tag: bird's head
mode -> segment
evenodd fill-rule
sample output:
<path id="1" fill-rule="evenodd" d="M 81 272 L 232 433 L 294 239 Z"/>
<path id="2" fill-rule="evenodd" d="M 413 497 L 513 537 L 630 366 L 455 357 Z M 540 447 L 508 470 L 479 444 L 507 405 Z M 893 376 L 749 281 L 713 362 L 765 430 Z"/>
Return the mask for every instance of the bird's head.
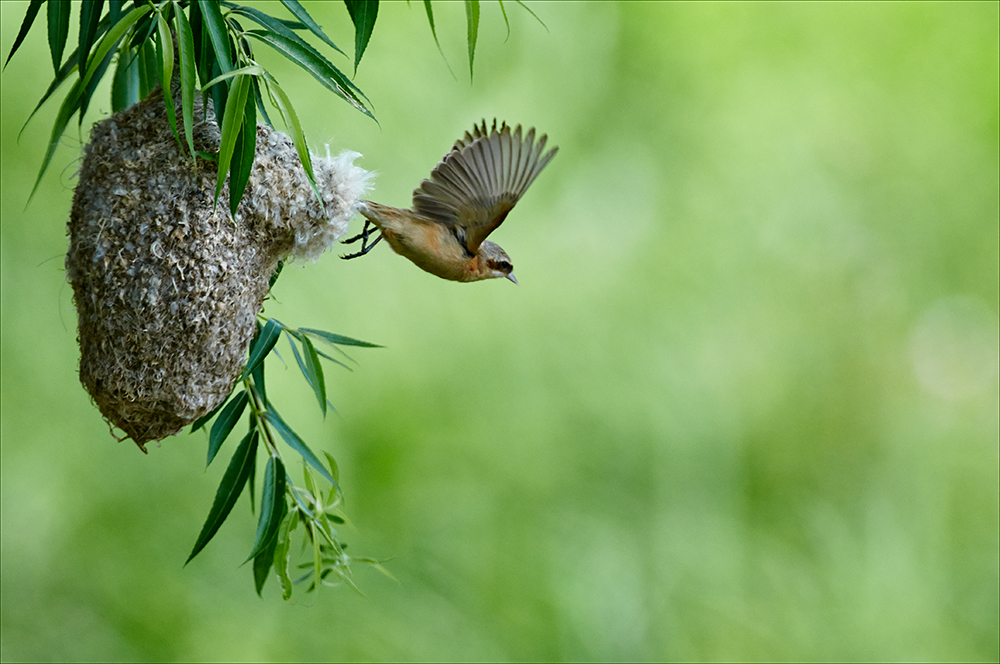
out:
<path id="1" fill-rule="evenodd" d="M 500 278 L 505 278 L 516 284 L 518 283 L 512 273 L 513 267 L 511 259 L 500 246 L 486 239 L 480 246 L 478 251 L 479 257 L 479 279 Z"/>

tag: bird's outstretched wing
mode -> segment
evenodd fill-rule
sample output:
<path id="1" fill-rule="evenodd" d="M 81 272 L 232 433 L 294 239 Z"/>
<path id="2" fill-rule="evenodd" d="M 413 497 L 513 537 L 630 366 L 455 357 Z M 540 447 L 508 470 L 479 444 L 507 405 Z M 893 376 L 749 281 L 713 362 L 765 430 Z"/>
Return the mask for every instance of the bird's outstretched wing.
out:
<path id="1" fill-rule="evenodd" d="M 505 123 L 498 129 L 495 120 L 489 133 L 485 121 L 457 141 L 452 149 L 432 171 L 429 179 L 424 179 L 413 195 L 413 210 L 419 214 L 454 228 L 471 255 L 475 254 L 483 240 L 499 226 L 529 186 L 556 153 L 557 147 L 542 155 L 547 139 L 545 134 L 535 143 L 535 128 L 530 129 L 523 137 L 520 124 L 513 130 Z"/>

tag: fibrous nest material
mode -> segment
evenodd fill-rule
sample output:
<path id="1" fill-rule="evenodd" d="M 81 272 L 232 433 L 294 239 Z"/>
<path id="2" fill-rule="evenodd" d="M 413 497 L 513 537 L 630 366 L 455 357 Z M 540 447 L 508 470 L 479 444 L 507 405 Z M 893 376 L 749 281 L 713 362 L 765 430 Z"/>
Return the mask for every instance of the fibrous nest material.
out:
<path id="1" fill-rule="evenodd" d="M 145 452 L 145 443 L 172 435 L 222 403 L 240 374 L 269 282 L 279 260 L 315 259 L 344 233 L 372 176 L 352 163 L 359 155 L 348 151 L 336 157 L 312 158 L 315 180 L 323 200 L 321 206 L 306 177 L 291 139 L 265 125 L 257 125 L 256 157 L 247 189 L 234 217 L 229 211 L 228 180 L 215 206 L 216 163 L 205 159 L 193 160 L 186 146 L 181 148 L 170 128 L 161 91 L 96 125 L 86 149 L 68 225 L 69 247 L 65 263 L 78 315 L 78 339 L 81 351 L 79 378 L 107 421 L 125 432 Z M 209 103 L 206 114 L 199 98 L 195 104 L 195 150 L 217 152 L 221 137 Z"/>

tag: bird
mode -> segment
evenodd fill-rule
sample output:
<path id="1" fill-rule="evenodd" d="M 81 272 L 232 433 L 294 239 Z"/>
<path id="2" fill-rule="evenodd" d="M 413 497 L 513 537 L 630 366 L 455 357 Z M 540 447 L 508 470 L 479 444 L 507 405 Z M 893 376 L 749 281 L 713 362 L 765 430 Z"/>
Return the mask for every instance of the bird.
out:
<path id="1" fill-rule="evenodd" d="M 397 208 L 365 200 L 359 202 L 358 211 L 366 218 L 361 234 L 343 241 L 348 244 L 361 240 L 361 250 L 341 258 L 352 259 L 366 254 L 384 237 L 394 252 L 407 258 L 423 270 L 444 279 L 461 282 L 469 282 L 503 277 L 517 284 L 511 259 L 499 245 L 486 239 L 501 224 L 530 185 L 559 150 L 556 146 L 543 155 L 548 135 L 542 135 L 536 143 L 534 127 L 523 133 L 520 125 L 513 129 L 504 121 L 498 129 L 496 119 L 488 132 L 485 120 L 456 141 L 450 150 L 413 192 L 412 209 Z M 379 235 L 369 242 L 377 229 Z"/>

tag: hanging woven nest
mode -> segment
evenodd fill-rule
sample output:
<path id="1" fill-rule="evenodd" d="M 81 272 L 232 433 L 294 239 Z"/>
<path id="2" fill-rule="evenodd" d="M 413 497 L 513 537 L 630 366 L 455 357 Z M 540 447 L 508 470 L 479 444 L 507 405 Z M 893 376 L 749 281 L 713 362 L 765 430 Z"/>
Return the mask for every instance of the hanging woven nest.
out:
<path id="1" fill-rule="evenodd" d="M 156 91 L 143 101 L 95 125 L 87 145 L 68 225 L 69 249 L 65 263 L 77 310 L 81 381 L 107 421 L 125 432 L 145 452 L 145 443 L 172 435 L 218 406 L 231 391 L 241 371 L 270 278 L 281 259 L 316 259 L 344 233 L 361 197 L 368 188 L 371 174 L 353 165 L 357 152 L 312 159 L 316 183 L 324 202 L 321 207 L 305 175 L 291 139 L 265 125 L 257 125 L 256 158 L 245 194 L 234 217 L 228 210 L 228 180 L 215 207 L 216 163 L 192 156 L 177 143 L 168 123 L 162 92 Z M 210 105 L 206 116 L 199 96 L 195 103 L 194 143 L 197 150 L 217 153 L 221 137 Z M 174 88 L 176 118 L 181 118 L 178 90 Z"/>

